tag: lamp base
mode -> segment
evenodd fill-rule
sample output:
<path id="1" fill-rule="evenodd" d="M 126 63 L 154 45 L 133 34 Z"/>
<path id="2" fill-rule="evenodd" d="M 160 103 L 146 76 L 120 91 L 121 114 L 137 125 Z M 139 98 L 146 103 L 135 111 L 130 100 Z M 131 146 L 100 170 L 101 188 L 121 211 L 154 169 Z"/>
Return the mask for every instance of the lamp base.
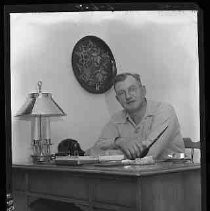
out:
<path id="1" fill-rule="evenodd" d="M 41 156 L 37 155 L 31 155 L 33 160 L 33 163 L 37 164 L 44 163 L 50 163 L 51 159 L 52 156 L 50 155 L 39 155 Z"/>

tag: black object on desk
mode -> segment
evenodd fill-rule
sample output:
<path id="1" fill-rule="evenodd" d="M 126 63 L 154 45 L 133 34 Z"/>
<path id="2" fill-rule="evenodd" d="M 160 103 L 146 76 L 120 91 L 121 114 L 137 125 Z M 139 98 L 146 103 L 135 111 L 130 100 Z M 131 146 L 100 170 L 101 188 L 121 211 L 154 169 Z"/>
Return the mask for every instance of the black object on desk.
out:
<path id="1" fill-rule="evenodd" d="M 84 156 L 84 152 L 85 153 L 81 148 L 80 145 L 77 140 L 71 139 L 65 139 L 61 141 L 58 145 L 58 153 L 54 154 L 56 155 L 63 156 L 69 155 L 78 156 Z"/>

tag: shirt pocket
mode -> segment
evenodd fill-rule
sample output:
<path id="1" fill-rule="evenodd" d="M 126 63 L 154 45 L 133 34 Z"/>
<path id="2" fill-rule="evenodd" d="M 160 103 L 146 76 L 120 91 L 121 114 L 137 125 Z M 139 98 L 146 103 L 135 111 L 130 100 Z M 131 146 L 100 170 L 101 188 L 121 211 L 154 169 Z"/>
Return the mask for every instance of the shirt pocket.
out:
<path id="1" fill-rule="evenodd" d="M 137 131 L 136 136 L 140 138 L 140 140 L 146 140 L 148 137 L 150 133 L 152 125 L 152 117 L 148 117 L 146 118 L 138 125 L 136 129 L 138 132 Z"/>

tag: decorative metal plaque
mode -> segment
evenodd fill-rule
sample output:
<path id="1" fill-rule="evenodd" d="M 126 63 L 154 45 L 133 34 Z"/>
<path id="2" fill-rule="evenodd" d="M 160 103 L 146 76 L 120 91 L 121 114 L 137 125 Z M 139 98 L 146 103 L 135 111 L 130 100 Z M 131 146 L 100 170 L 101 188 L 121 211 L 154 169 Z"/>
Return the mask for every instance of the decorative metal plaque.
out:
<path id="1" fill-rule="evenodd" d="M 72 65 L 74 73 L 78 81 L 83 88 L 89 92 L 98 94 L 103 93 L 110 89 L 113 84 L 113 80 L 117 73 L 115 61 L 112 53 L 110 49 L 106 43 L 101 39 L 95 36 L 85 36 L 77 42 L 73 50 L 72 57 Z"/>

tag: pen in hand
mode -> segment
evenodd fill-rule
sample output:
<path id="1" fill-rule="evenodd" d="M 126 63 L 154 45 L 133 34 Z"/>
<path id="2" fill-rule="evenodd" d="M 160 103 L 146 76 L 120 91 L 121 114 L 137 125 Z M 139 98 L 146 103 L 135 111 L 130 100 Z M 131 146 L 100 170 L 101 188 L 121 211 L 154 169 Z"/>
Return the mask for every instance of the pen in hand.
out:
<path id="1" fill-rule="evenodd" d="M 166 126 L 157 137 L 157 138 L 154 139 L 150 145 L 146 147 L 143 145 L 143 149 L 140 155 L 140 158 L 142 158 L 146 156 L 150 148 L 160 137 L 165 131 L 168 127 L 169 126 Z"/>
<path id="2" fill-rule="evenodd" d="M 144 145 L 144 147 L 140 155 L 140 158 L 142 158 L 146 156 L 150 148 L 150 146 L 146 147 Z"/>

